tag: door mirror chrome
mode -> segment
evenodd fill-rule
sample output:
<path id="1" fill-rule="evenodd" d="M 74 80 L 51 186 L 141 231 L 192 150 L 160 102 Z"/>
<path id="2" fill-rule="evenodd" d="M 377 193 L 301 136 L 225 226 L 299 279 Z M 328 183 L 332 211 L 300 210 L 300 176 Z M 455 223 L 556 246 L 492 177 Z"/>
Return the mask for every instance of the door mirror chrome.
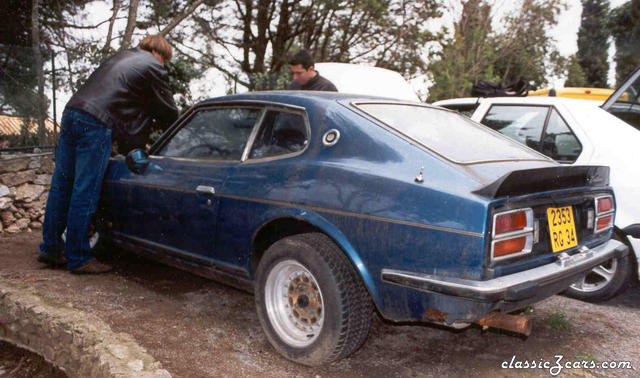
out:
<path id="1" fill-rule="evenodd" d="M 126 157 L 126 162 L 129 169 L 133 172 L 137 174 L 143 174 L 149 164 L 149 155 L 145 150 L 137 148 L 129 152 Z"/>

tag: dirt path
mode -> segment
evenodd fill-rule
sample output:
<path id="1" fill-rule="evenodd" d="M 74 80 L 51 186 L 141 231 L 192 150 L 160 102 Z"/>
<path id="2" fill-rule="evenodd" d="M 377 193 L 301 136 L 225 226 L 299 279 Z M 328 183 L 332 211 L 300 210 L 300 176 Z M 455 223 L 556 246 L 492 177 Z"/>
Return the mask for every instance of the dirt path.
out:
<path id="1" fill-rule="evenodd" d="M 639 376 L 640 361 L 640 286 L 631 287 L 622 295 L 604 304 L 594 305 L 558 296 L 553 297 L 535 306 L 531 314 L 534 324 L 532 335 L 526 339 L 475 328 L 457 332 L 420 325 L 396 325 L 382 321 L 377 315 L 365 345 L 349 358 L 321 368 L 309 368 L 292 363 L 276 354 L 264 337 L 256 315 L 252 295 L 156 263 L 126 255 L 114 262 L 115 272 L 100 276 L 76 276 L 60 270 L 42 269 L 35 260 L 40 236 L 37 232 L 0 237 L 0 279 L 28 283 L 40 295 L 53 298 L 100 317 L 116 332 L 128 332 L 175 377 L 240 376 L 369 377 L 516 376 L 549 376 L 549 369 L 500 369 L 504 361 L 508 365 L 514 355 L 513 367 L 520 361 L 549 361 L 551 367 L 556 363 L 555 355 L 563 355 L 562 365 L 569 361 L 583 361 L 587 366 L 604 361 L 629 361 L 633 369 L 563 369 L 561 375 L 596 376 Z"/>

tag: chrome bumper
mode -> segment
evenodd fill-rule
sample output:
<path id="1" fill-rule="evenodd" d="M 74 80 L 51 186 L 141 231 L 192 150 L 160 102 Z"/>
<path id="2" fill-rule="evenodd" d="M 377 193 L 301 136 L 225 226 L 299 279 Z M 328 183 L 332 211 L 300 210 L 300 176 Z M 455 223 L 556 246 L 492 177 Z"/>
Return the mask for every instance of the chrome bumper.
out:
<path id="1" fill-rule="evenodd" d="M 628 247 L 616 240 L 610 240 L 593 248 L 582 247 L 579 252 L 572 255 L 565 253 L 560 253 L 556 261 L 536 268 L 484 281 L 445 277 L 413 272 L 402 271 L 391 269 L 383 269 L 381 275 L 384 282 L 422 291 L 489 302 L 502 301 L 520 301 L 532 297 L 544 295 L 545 289 L 556 291 L 547 294 L 551 295 L 568 288 L 582 274 L 613 257 L 622 257 L 628 253 Z"/>

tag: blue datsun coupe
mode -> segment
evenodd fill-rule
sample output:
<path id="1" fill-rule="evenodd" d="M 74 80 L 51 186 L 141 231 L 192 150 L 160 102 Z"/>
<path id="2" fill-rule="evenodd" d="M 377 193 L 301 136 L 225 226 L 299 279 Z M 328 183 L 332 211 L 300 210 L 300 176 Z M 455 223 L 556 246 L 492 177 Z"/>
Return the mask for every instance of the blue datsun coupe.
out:
<path id="1" fill-rule="evenodd" d="M 269 341 L 286 358 L 312 366 L 340 359 L 355 351 L 366 340 L 374 309 L 391 321 L 422 321 L 460 328 L 474 323 L 529 334 L 531 325 L 525 317 L 507 314 L 562 291 L 595 266 L 611 258 L 629 253 L 625 244 L 610 239 L 615 213 L 615 202 L 605 166 L 561 166 L 542 155 L 456 113 L 422 104 L 334 93 L 284 91 L 240 94 L 203 101 L 188 111 L 146 152 L 139 150 L 111 159 L 103 189 L 99 218 L 103 238 L 172 265 L 254 292 L 258 316 Z"/>

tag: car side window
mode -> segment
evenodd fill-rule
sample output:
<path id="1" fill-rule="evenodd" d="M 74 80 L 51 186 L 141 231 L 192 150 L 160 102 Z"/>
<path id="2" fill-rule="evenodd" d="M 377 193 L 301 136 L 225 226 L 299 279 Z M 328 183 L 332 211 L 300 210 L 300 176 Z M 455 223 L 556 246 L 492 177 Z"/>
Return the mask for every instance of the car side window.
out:
<path id="1" fill-rule="evenodd" d="M 233 107 L 235 108 L 221 108 L 203 109 L 196 112 L 187 122 L 169 141 L 159 152 L 159 156 L 209 159 L 224 160 L 240 160 L 254 125 L 260 113 L 259 109 Z"/>
<path id="2" fill-rule="evenodd" d="M 304 117 L 299 114 L 284 112 L 273 110 L 267 110 L 259 131 L 253 144 L 249 158 L 254 159 L 264 158 L 294 153 L 303 150 L 308 142 L 309 137 L 307 128 Z"/>
<path id="3" fill-rule="evenodd" d="M 533 106 L 493 105 L 485 116 L 481 123 L 534 149 L 539 150 L 540 142 L 545 122 L 549 109 L 547 106 Z"/>
<path id="4" fill-rule="evenodd" d="M 576 161 L 581 152 L 582 148 L 577 138 L 556 110 L 553 108 L 540 146 L 540 152 L 556 160 L 564 162 L 572 162 Z"/>

